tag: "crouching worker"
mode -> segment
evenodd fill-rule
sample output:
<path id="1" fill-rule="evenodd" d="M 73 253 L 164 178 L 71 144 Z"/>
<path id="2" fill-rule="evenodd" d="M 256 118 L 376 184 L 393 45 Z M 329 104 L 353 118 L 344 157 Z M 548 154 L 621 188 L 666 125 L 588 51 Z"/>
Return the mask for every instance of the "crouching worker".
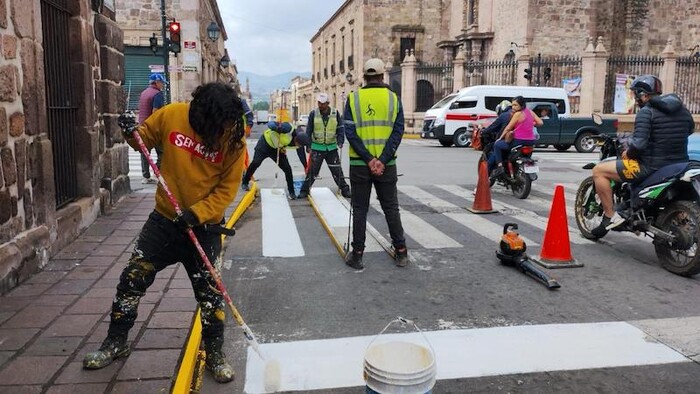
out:
<path id="1" fill-rule="evenodd" d="M 140 298 L 144 295 L 159 271 L 180 261 L 186 269 L 201 311 L 202 336 L 207 355 L 205 365 L 218 383 L 232 382 L 235 373 L 222 352 L 224 337 L 225 303 L 212 278 L 187 234 L 188 229 L 192 229 L 208 258 L 213 263 L 218 259 L 222 248 L 221 235 L 225 210 L 235 198 L 243 172 L 245 151 L 243 113 L 241 100 L 230 86 L 219 83 L 208 83 L 194 90 L 192 103 L 173 103 L 154 113 L 137 130 L 148 149 L 158 145 L 163 146 L 162 176 L 183 211 L 178 217 L 162 186 L 158 185 L 155 210 L 150 214 L 140 233 L 132 255 L 121 275 L 112 307 L 110 323 L 107 336 L 98 350 L 84 356 L 83 365 L 86 369 L 104 368 L 117 358 L 129 356 L 130 351 L 127 341 L 129 331 L 135 323 Z M 119 120 L 128 143 L 137 150 L 139 144 L 131 136 L 136 124 L 133 114 L 123 114 Z"/>
<path id="2" fill-rule="evenodd" d="M 249 183 L 255 172 L 264 160 L 269 158 L 276 162 L 280 169 L 284 172 L 288 190 L 288 198 L 294 200 L 296 196 L 294 188 L 292 170 L 286 154 L 286 147 L 297 143 L 296 139 L 296 135 L 291 124 L 287 122 L 279 123 L 272 121 L 267 124 L 268 128 L 263 134 L 263 138 L 259 139 L 255 147 L 255 152 L 252 160 L 243 178 L 242 184 L 243 190 L 249 190 Z"/>

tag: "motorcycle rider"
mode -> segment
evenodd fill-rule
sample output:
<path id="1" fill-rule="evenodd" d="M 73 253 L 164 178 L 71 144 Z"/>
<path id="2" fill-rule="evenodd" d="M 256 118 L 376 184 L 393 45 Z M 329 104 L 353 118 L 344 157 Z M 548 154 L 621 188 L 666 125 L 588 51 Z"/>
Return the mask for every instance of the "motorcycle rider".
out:
<path id="1" fill-rule="evenodd" d="M 495 157 L 492 150 L 494 142 L 500 137 L 503 131 L 510 121 L 512 115 L 511 106 L 511 102 L 507 100 L 504 100 L 496 106 L 496 110 L 498 117 L 489 125 L 481 131 L 483 151 L 488 159 L 488 173 L 490 174 L 496 164 Z"/>
<path id="2" fill-rule="evenodd" d="M 533 128 L 542 126 L 543 122 L 533 111 L 526 107 L 526 102 L 523 96 L 516 96 L 511 102 L 511 107 L 512 115 L 510 120 L 499 138 L 494 145 L 493 150 L 493 159 L 495 167 L 491 174 L 490 178 L 493 179 L 500 177 L 504 172 L 503 161 L 510 149 L 517 145 L 534 145 L 536 138 Z"/>
<path id="3" fill-rule="evenodd" d="M 641 75 L 633 81 L 630 88 L 634 94 L 636 102 L 640 109 L 636 114 L 633 134 L 629 141 L 627 149 L 622 153 L 620 160 L 598 163 L 592 170 L 595 189 L 605 212 L 601 224 L 592 230 L 592 234 L 598 237 L 604 236 L 607 231 L 624 223 L 627 219 L 614 210 L 611 181 L 639 183 L 657 170 L 664 166 L 689 160 L 687 150 L 688 136 L 694 132 L 694 120 L 677 95 L 673 94 L 662 95 L 662 83 L 655 75 Z"/>

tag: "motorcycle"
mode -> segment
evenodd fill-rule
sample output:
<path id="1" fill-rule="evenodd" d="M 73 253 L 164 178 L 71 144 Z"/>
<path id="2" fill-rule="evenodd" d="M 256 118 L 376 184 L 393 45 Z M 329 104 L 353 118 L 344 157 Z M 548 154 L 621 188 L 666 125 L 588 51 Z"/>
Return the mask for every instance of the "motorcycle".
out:
<path id="1" fill-rule="evenodd" d="M 490 187 L 497 183 L 512 191 L 513 195 L 520 199 L 525 199 L 529 196 L 531 189 L 532 181 L 537 180 L 539 168 L 536 160 L 531 157 L 535 147 L 529 145 L 517 145 L 512 148 L 505 159 L 503 167 L 504 172 L 496 178 L 489 178 Z M 482 144 L 485 148 L 482 154 L 481 160 L 488 160 L 488 156 L 491 152 L 493 148 L 493 144 L 482 140 Z"/>
<path id="2" fill-rule="evenodd" d="M 700 255 L 698 250 L 700 234 L 700 162 L 688 162 L 674 164 L 661 168 L 637 185 L 626 182 L 612 182 L 613 201 L 619 214 L 627 219 L 623 224 L 611 230 L 632 232 L 638 235 L 643 234 L 652 238 L 656 254 L 663 268 L 675 274 L 688 277 L 700 273 Z M 577 225 L 581 233 L 585 238 L 593 240 L 599 239 L 591 231 L 599 225 L 603 218 L 603 207 L 595 190 L 592 176 L 583 180 L 577 190 L 575 204 L 575 213 Z M 600 161 L 619 160 L 624 149 L 623 144 L 615 137 L 601 134 L 592 137 L 601 148 Z M 592 169 L 597 163 L 585 164 L 584 169 Z"/>

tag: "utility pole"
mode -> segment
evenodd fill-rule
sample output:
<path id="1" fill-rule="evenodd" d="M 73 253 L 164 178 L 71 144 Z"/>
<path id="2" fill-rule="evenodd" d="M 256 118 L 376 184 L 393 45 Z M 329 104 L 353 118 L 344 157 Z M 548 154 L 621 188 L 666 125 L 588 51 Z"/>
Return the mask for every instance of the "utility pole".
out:
<path id="1" fill-rule="evenodd" d="M 164 87 L 164 99 L 166 104 L 171 102 L 170 92 L 171 92 L 170 86 L 172 82 L 170 78 L 169 65 L 169 55 L 170 51 L 168 38 L 166 36 L 166 21 L 165 0 L 161 0 L 161 19 L 162 25 L 161 27 L 162 31 L 163 53 L 163 58 L 164 72 L 165 78 L 167 82 Z"/>

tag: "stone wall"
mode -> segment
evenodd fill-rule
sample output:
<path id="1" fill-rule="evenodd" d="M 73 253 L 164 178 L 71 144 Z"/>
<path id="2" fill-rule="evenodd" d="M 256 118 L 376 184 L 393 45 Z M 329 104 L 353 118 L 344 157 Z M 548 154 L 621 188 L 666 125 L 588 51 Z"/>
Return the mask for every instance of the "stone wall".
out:
<path id="1" fill-rule="evenodd" d="M 0 294 L 4 293 L 42 268 L 51 254 L 56 253 L 86 227 L 114 200 L 129 192 L 126 151 L 120 148 L 121 137 L 116 124 L 116 117 L 121 108 L 120 84 L 123 77 L 122 34 L 105 8 L 104 15 L 95 15 L 88 1 L 66 2 L 70 16 L 68 29 L 71 40 L 71 53 L 65 53 L 65 59 L 70 59 L 70 81 L 74 88 L 73 103 L 78 109 L 76 113 L 76 167 L 79 199 L 56 211 L 53 149 L 47 117 L 46 86 L 43 43 L 43 30 L 50 27 L 42 26 L 41 1 L 0 0 L 0 154 Z"/>

